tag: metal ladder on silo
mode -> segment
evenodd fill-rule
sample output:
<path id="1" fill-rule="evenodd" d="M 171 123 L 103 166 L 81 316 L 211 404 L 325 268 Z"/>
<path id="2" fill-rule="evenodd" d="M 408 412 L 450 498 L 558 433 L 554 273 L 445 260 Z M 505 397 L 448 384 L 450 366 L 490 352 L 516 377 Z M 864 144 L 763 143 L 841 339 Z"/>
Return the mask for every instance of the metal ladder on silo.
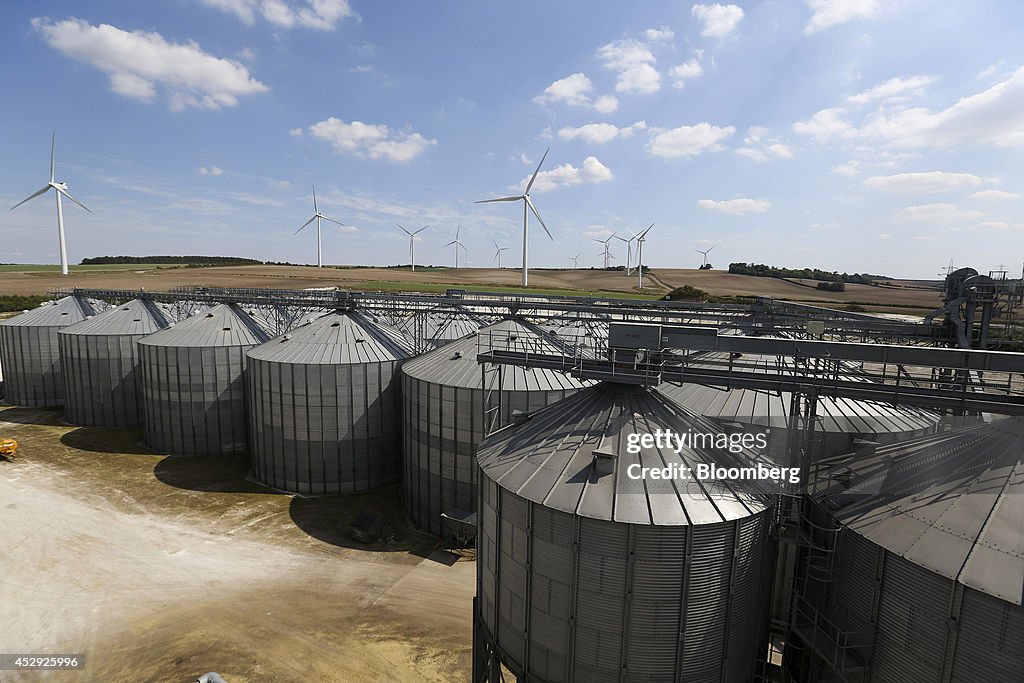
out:
<path id="1" fill-rule="evenodd" d="M 487 436 L 501 427 L 501 418 L 503 405 L 502 401 L 503 393 L 503 364 L 493 364 L 481 363 L 483 397 L 483 435 Z"/>

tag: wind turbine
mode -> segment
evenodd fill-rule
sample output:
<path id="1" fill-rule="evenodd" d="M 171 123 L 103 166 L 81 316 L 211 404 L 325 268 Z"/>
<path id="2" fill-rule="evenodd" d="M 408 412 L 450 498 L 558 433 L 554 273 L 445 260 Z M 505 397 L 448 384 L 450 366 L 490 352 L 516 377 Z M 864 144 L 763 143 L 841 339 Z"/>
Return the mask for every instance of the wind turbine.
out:
<path id="1" fill-rule="evenodd" d="M 326 220 L 334 223 L 340 226 L 344 226 L 344 224 L 334 219 L 327 217 L 318 210 L 314 184 L 312 193 L 314 208 L 314 215 L 295 232 L 296 235 L 315 220 L 317 231 L 317 268 L 322 267 L 321 232 L 321 220 Z"/>
<path id="2" fill-rule="evenodd" d="M 703 255 L 703 266 L 707 268 L 708 262 L 708 254 L 718 245 L 714 245 L 707 250 L 702 250 L 696 249 L 694 250 Z"/>
<path id="3" fill-rule="evenodd" d="M 455 246 L 455 268 L 458 269 L 458 255 L 460 246 L 464 251 L 465 249 L 468 258 L 468 250 L 459 240 L 459 234 L 462 226 L 458 226 L 456 234 L 455 239 L 443 246 Z"/>
<path id="4" fill-rule="evenodd" d="M 516 196 L 510 196 L 478 201 L 474 203 L 512 202 L 522 200 L 524 204 L 523 209 L 523 245 L 521 286 L 526 287 L 528 283 L 528 212 L 531 211 L 543 227 L 549 238 L 553 240 L 551 234 L 530 197 L 530 191 L 534 183 L 550 149 L 548 147 L 530 179 L 523 194 Z"/>
<path id="5" fill-rule="evenodd" d="M 628 277 L 632 260 L 632 241 L 637 238 L 635 234 L 629 239 L 613 235 L 614 238 L 627 244 L 627 260 L 625 268 L 625 275 Z"/>
<path id="6" fill-rule="evenodd" d="M 405 228 L 400 224 L 395 224 L 410 237 L 410 242 L 409 249 L 411 265 L 411 271 L 415 273 L 415 245 L 416 235 L 431 226 L 428 225 L 421 228 L 412 232 L 411 232 Z"/>
<path id="7" fill-rule="evenodd" d="M 649 227 L 637 235 L 638 249 L 637 267 L 638 273 L 638 288 L 643 289 L 643 275 L 642 254 L 643 246 L 647 234 L 654 225 L 653 222 Z"/>
<path id="8" fill-rule="evenodd" d="M 570 258 L 574 265 L 574 269 L 578 269 L 578 260 L 581 255 L 581 253 L 580 253 L 575 256 Z"/>
<path id="9" fill-rule="evenodd" d="M 595 239 L 593 240 L 605 246 L 603 252 L 598 255 L 603 255 L 603 267 L 607 270 L 610 266 L 610 261 L 616 258 L 610 253 L 610 241 L 617 236 L 613 234 L 604 240 Z"/>
<path id="10" fill-rule="evenodd" d="M 66 182 L 55 182 L 54 154 L 55 146 L 55 131 L 51 140 L 50 180 L 45 186 L 17 204 L 11 207 L 12 210 L 36 197 L 41 196 L 51 189 L 55 190 L 58 228 L 61 274 L 69 275 L 66 247 L 62 202 L 62 195 L 66 197 L 90 213 L 93 213 L 87 207 L 69 194 Z"/>
<path id="11" fill-rule="evenodd" d="M 500 258 L 501 252 L 510 249 L 506 247 L 500 247 L 495 240 L 495 242 L 493 242 L 496 249 L 495 256 L 497 261 L 497 265 L 498 269 L 501 269 L 501 262 Z"/>

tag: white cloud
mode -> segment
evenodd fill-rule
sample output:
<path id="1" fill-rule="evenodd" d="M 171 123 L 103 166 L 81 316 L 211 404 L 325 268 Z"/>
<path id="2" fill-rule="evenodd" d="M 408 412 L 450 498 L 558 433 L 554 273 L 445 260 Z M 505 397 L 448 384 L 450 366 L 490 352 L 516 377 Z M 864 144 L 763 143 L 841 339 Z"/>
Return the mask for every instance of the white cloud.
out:
<path id="1" fill-rule="evenodd" d="M 621 128 L 609 123 L 589 123 L 575 128 L 571 127 L 564 127 L 558 131 L 558 137 L 567 140 L 579 139 L 592 144 L 604 144 L 619 137 L 624 138 L 632 136 L 635 132 L 645 130 L 647 126 L 645 121 L 639 121 L 631 125 Z"/>
<path id="2" fill-rule="evenodd" d="M 732 126 L 720 127 L 705 122 L 691 126 L 681 126 L 677 128 L 661 132 L 654 136 L 648 146 L 649 152 L 654 155 L 666 158 L 678 158 L 694 156 L 704 151 L 720 149 L 722 141 L 734 134 L 736 129 Z"/>
<path id="3" fill-rule="evenodd" d="M 303 134 L 303 130 L 300 126 L 299 128 L 294 128 L 289 130 L 289 135 L 293 137 L 301 137 Z"/>
<path id="4" fill-rule="evenodd" d="M 891 239 L 891 235 L 887 233 L 880 233 L 878 236 L 879 239 L 886 240 Z"/>
<path id="5" fill-rule="evenodd" d="M 579 169 L 567 163 L 550 170 L 539 173 L 532 189 L 533 193 L 549 191 L 561 187 L 601 183 L 609 181 L 614 177 L 610 169 L 605 166 L 594 156 L 586 157 Z M 519 190 L 529 182 L 529 175 L 515 188 Z"/>
<path id="6" fill-rule="evenodd" d="M 163 92 L 171 109 L 177 111 L 190 107 L 213 110 L 237 105 L 240 96 L 266 92 L 268 87 L 251 76 L 247 67 L 237 61 L 211 56 L 194 43 L 171 43 L 157 32 L 127 31 L 105 24 L 94 26 L 75 18 L 53 23 L 36 17 L 31 24 L 42 34 L 49 45 L 76 61 L 93 66 L 110 76 L 112 92 L 148 103 L 156 97 L 158 85 Z"/>
<path id="7" fill-rule="evenodd" d="M 909 147 L 947 148 L 963 144 L 986 144 L 1004 147 L 1024 145 L 1024 67 L 1020 67 L 1013 74 L 982 92 L 963 98 L 948 108 L 935 112 L 922 107 L 905 109 L 891 114 L 882 113 L 867 122 L 861 129 L 866 136 L 886 139 L 896 146 Z"/>
<path id="8" fill-rule="evenodd" d="M 618 74 L 615 88 L 617 92 L 651 94 L 659 91 L 661 76 L 654 66 L 657 60 L 646 43 L 633 39 L 624 39 L 611 42 L 599 48 L 597 54 L 606 68 Z"/>
<path id="9" fill-rule="evenodd" d="M 854 128 L 841 117 L 846 113 L 842 108 L 829 108 L 818 111 L 811 119 L 793 124 L 792 128 L 795 132 L 809 136 L 820 142 L 825 141 L 837 136 L 849 136 L 855 132 Z"/>
<path id="10" fill-rule="evenodd" d="M 702 23 L 701 35 L 705 37 L 724 39 L 734 31 L 744 16 L 744 11 L 739 6 L 732 4 L 727 5 L 717 4 L 700 4 L 691 6 L 691 14 Z"/>
<path id="11" fill-rule="evenodd" d="M 863 181 L 865 187 L 903 194 L 933 194 L 973 188 L 982 184 L 984 179 L 975 175 L 967 173 L 952 173 L 937 171 L 929 172 L 903 173 L 884 176 L 873 176 Z"/>
<path id="12" fill-rule="evenodd" d="M 744 141 L 745 147 L 741 147 L 734 150 L 737 155 L 744 156 L 758 162 L 763 162 L 773 158 L 778 159 L 788 159 L 794 156 L 792 148 L 779 142 L 777 138 L 764 139 L 768 130 L 760 126 L 754 126 L 749 129 Z"/>
<path id="13" fill-rule="evenodd" d="M 645 38 L 649 41 L 656 42 L 672 40 L 675 36 L 674 30 L 664 25 L 656 29 L 647 29 L 644 33 Z"/>
<path id="14" fill-rule="evenodd" d="M 355 73 L 372 74 L 376 74 L 376 69 L 373 65 L 367 64 L 363 64 L 350 67 L 349 71 Z"/>
<path id="15" fill-rule="evenodd" d="M 770 201 L 762 199 L 738 198 L 729 200 L 721 200 L 701 199 L 697 201 L 697 207 L 702 209 L 718 211 L 732 215 L 740 215 L 752 213 L 763 213 L 770 209 L 771 205 Z"/>
<path id="16" fill-rule="evenodd" d="M 219 167 L 214 165 L 210 167 L 199 167 L 197 171 L 200 175 L 209 176 L 220 176 L 224 174 L 224 170 Z"/>
<path id="17" fill-rule="evenodd" d="M 874 18 L 882 12 L 883 8 L 880 0 L 806 0 L 806 5 L 814 12 L 803 32 L 810 34 L 857 19 L 867 19 Z"/>
<path id="18" fill-rule="evenodd" d="M 1024 229 L 1024 223 L 1011 223 L 1003 221 L 984 221 L 970 226 L 970 230 L 996 230 L 1019 229 Z"/>
<path id="19" fill-rule="evenodd" d="M 879 100 L 883 100 L 918 92 L 935 81 L 935 77 L 928 75 L 918 75 L 904 78 L 895 77 L 888 80 L 867 90 L 847 98 L 848 103 L 860 105 L 867 104 Z"/>
<path id="20" fill-rule="evenodd" d="M 614 96 L 608 95 L 601 96 L 592 101 L 593 83 L 583 72 L 577 72 L 566 77 L 555 81 L 548 86 L 541 95 L 534 97 L 534 101 L 543 104 L 555 102 L 563 102 L 570 105 L 593 107 L 601 113 L 611 113 L 617 109 L 618 101 Z"/>
<path id="21" fill-rule="evenodd" d="M 951 203 L 935 203 L 929 204 L 909 206 L 896 212 L 893 217 L 898 221 L 911 222 L 922 222 L 946 224 L 956 222 L 974 221 L 986 216 L 986 212 L 960 209 Z"/>
<path id="22" fill-rule="evenodd" d="M 693 58 L 688 61 L 673 67 L 669 70 L 669 75 L 673 80 L 673 87 L 677 88 L 682 88 L 687 79 L 699 77 L 703 75 L 703 69 L 700 62 L 697 58 Z"/>
<path id="23" fill-rule="evenodd" d="M 1018 193 L 1011 192 L 1000 190 L 991 189 L 989 190 L 984 190 L 972 193 L 969 197 L 973 199 L 992 200 L 1017 199 L 1022 196 Z"/>
<path id="24" fill-rule="evenodd" d="M 833 174 L 847 176 L 858 175 L 860 172 L 855 163 L 852 162 L 833 167 L 831 170 Z"/>
<path id="25" fill-rule="evenodd" d="M 202 4 L 234 15 L 248 26 L 254 25 L 257 15 L 261 16 L 276 27 L 285 28 L 301 27 L 319 30 L 333 30 L 340 21 L 356 15 L 347 0 L 309 0 L 289 3 L 282 0 L 199 0 Z"/>
<path id="26" fill-rule="evenodd" d="M 399 162 L 409 161 L 419 155 L 428 147 L 438 143 L 435 139 L 426 138 L 419 133 L 406 130 L 393 130 L 383 124 L 368 124 L 358 121 L 349 123 L 333 117 L 309 126 L 309 133 L 314 137 L 328 142 L 340 153 L 348 153 L 363 157 Z"/>

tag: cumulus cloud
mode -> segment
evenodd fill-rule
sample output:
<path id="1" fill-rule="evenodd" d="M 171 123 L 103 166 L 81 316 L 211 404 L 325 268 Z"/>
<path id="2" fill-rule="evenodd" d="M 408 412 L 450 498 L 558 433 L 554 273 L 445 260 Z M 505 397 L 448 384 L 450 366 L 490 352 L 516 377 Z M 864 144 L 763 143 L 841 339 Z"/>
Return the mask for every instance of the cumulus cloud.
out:
<path id="1" fill-rule="evenodd" d="M 577 127 L 564 127 L 558 131 L 558 137 L 567 140 L 579 139 L 592 144 L 604 144 L 617 138 L 625 138 L 630 137 L 636 132 L 644 130 L 647 126 L 645 121 L 639 121 L 629 126 L 619 127 L 609 123 L 590 123 Z"/>
<path id="2" fill-rule="evenodd" d="M 553 169 L 539 173 L 532 189 L 533 193 L 549 191 L 561 187 L 601 183 L 609 181 L 614 177 L 610 169 L 603 164 L 595 156 L 589 156 L 583 160 L 582 166 L 578 168 L 568 163 L 563 164 Z M 528 175 L 515 187 L 519 192 L 529 181 Z"/>
<path id="3" fill-rule="evenodd" d="M 300 127 L 289 130 L 289 135 L 293 137 L 301 137 L 303 134 L 303 129 Z"/>
<path id="4" fill-rule="evenodd" d="M 990 200 L 999 200 L 1016 199 L 1022 196 L 1018 193 L 1000 190 L 990 189 L 972 193 L 969 197 L 973 199 Z"/>
<path id="5" fill-rule="evenodd" d="M 157 32 L 128 31 L 106 24 L 95 26 L 74 18 L 52 23 L 47 19 L 32 19 L 32 26 L 40 32 L 49 45 L 75 61 L 89 65 L 109 75 L 112 91 L 122 96 L 145 102 L 154 101 L 160 88 L 172 110 L 179 111 L 190 107 L 213 110 L 237 105 L 240 96 L 266 92 L 268 87 L 251 76 L 247 67 L 239 62 L 210 55 L 194 42 L 182 43 L 169 42 Z"/>
<path id="6" fill-rule="evenodd" d="M 202 166 L 198 168 L 197 172 L 201 175 L 207 176 L 220 176 L 224 174 L 224 170 L 219 167 L 214 165 L 215 166 L 206 167 Z"/>
<path id="7" fill-rule="evenodd" d="M 534 97 L 534 101 L 543 104 L 562 102 L 575 106 L 592 107 L 601 113 L 612 113 L 618 108 L 618 100 L 613 95 L 604 95 L 592 100 L 592 94 L 594 89 L 592 81 L 582 72 L 577 72 L 566 77 L 555 81 L 546 88 L 541 95 Z"/>
<path id="8" fill-rule="evenodd" d="M 773 159 L 788 159 L 794 156 L 792 148 L 782 143 L 776 138 L 766 138 L 767 129 L 760 126 L 754 126 L 749 129 L 744 141 L 745 146 L 734 150 L 737 155 L 746 157 L 758 162 L 763 162 Z"/>
<path id="9" fill-rule="evenodd" d="M 383 159 L 388 161 L 403 162 L 409 161 L 420 155 L 427 147 L 438 144 L 436 140 L 425 137 L 419 133 L 408 130 L 394 130 L 383 124 L 369 124 L 358 121 L 346 122 L 333 116 L 325 120 L 311 125 L 308 130 L 313 137 L 330 143 L 336 151 L 372 159 Z"/>
<path id="10" fill-rule="evenodd" d="M 855 132 L 855 128 L 842 118 L 846 111 L 841 108 L 827 108 L 817 112 L 810 119 L 793 124 L 792 128 L 795 132 L 812 137 L 815 141 L 823 142 L 835 137 L 847 137 Z"/>
<path id="11" fill-rule="evenodd" d="M 624 39 L 611 42 L 599 48 L 597 54 L 606 68 L 617 73 L 617 79 L 615 88 L 617 92 L 651 94 L 657 92 L 660 88 L 661 76 L 654 66 L 657 60 L 646 43 L 634 39 Z"/>
<path id="12" fill-rule="evenodd" d="M 807 5 L 812 11 L 812 15 L 804 30 L 805 34 L 812 34 L 831 27 L 859 19 L 870 19 L 880 15 L 884 8 L 879 0 L 805 0 Z"/>
<path id="13" fill-rule="evenodd" d="M 735 4 L 723 5 L 717 4 L 703 4 L 693 5 L 690 13 L 702 23 L 701 36 L 722 39 L 727 37 L 734 31 L 744 16 L 744 10 Z"/>
<path id="14" fill-rule="evenodd" d="M 848 97 L 847 101 L 852 104 L 862 105 L 881 100 L 885 100 L 918 92 L 935 81 L 935 77 L 927 74 L 907 77 L 895 77 L 858 94 Z"/>
<path id="15" fill-rule="evenodd" d="M 738 198 L 729 200 L 721 200 L 701 199 L 697 201 L 697 207 L 703 209 L 716 211 L 733 215 L 740 215 L 754 213 L 763 213 L 770 209 L 771 205 L 771 201 L 763 199 Z"/>
<path id="16" fill-rule="evenodd" d="M 647 29 L 644 33 L 645 39 L 652 42 L 656 42 L 672 40 L 675 35 L 674 31 L 670 28 L 664 25 L 657 28 Z"/>
<path id="17" fill-rule="evenodd" d="M 867 187 L 902 194 L 934 194 L 952 191 L 969 189 L 980 185 L 985 181 L 981 177 L 968 173 L 952 173 L 937 171 L 916 172 L 870 177 L 862 182 Z"/>
<path id="18" fill-rule="evenodd" d="M 693 78 L 699 77 L 703 75 L 703 69 L 699 59 L 693 58 L 688 61 L 672 67 L 669 71 L 669 75 L 673 80 L 673 87 L 678 89 L 683 87 L 686 80 Z"/>
<path id="19" fill-rule="evenodd" d="M 306 2 L 286 2 L 282 0 L 197 0 L 205 5 L 234 15 L 248 26 L 253 26 L 258 15 L 278 28 L 291 28 L 298 27 L 329 31 L 334 30 L 338 23 L 347 18 L 354 17 L 355 13 L 347 0 L 306 0 Z"/>
<path id="20" fill-rule="evenodd" d="M 929 204 L 909 206 L 896 212 L 893 217 L 898 221 L 909 222 L 926 222 L 936 224 L 947 224 L 957 222 L 975 221 L 986 216 L 985 212 L 961 209 L 950 203 L 933 203 Z"/>
<path id="21" fill-rule="evenodd" d="M 690 126 L 681 126 L 677 128 L 661 132 L 654 136 L 648 146 L 649 152 L 654 155 L 666 158 L 683 158 L 696 155 L 704 151 L 721 149 L 721 142 L 735 133 L 735 128 L 731 126 L 719 127 L 706 122 Z"/>

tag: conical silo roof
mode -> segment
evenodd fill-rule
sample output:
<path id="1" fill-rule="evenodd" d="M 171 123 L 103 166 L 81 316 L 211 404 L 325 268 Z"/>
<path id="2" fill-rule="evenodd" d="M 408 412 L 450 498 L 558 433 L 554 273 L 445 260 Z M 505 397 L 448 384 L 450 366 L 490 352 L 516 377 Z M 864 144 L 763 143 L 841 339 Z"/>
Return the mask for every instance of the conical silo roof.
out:
<path id="1" fill-rule="evenodd" d="M 110 309 L 61 331 L 60 334 L 71 335 L 95 335 L 99 336 L 134 335 L 148 335 L 166 328 L 171 321 L 163 310 L 151 301 L 136 299 Z"/>
<path id="2" fill-rule="evenodd" d="M 3 321 L 0 321 L 0 325 L 15 326 L 61 327 L 78 323 L 97 313 L 100 308 L 83 297 L 75 296 L 69 296 L 54 301 L 48 302 L 26 312 Z"/>
<path id="3" fill-rule="evenodd" d="M 871 456 L 848 461 L 839 468 L 850 472 L 849 490 L 837 485 L 826 499 L 836 518 L 853 531 L 889 551 L 945 577 L 1017 605 L 1024 604 L 1024 418 L 1008 418 L 947 433 L 907 441 L 880 448 Z"/>
<path id="4" fill-rule="evenodd" d="M 483 322 L 480 317 L 467 311 L 455 310 L 443 311 L 421 311 L 413 315 L 399 326 L 404 333 L 411 337 L 416 337 L 422 335 L 424 341 L 441 341 L 458 339 L 474 332 L 482 326 Z"/>
<path id="5" fill-rule="evenodd" d="M 560 343 L 540 330 L 515 319 L 506 319 L 483 328 L 476 334 L 472 334 L 416 358 L 403 366 L 403 373 L 420 381 L 463 388 L 480 388 L 482 384 L 482 372 L 477 357 L 481 345 L 492 346 L 496 349 L 559 355 L 566 351 Z M 508 391 L 551 391 L 577 389 L 592 384 L 559 371 L 540 369 L 528 369 L 505 364 L 500 389 Z"/>
<path id="6" fill-rule="evenodd" d="M 234 304 L 219 304 L 213 307 L 139 340 L 140 344 L 155 346 L 180 347 L 216 347 L 249 346 L 260 344 L 270 338 L 266 331 L 247 313 Z"/>
<path id="7" fill-rule="evenodd" d="M 413 353 L 410 341 L 396 329 L 353 312 L 333 312 L 315 319 L 250 351 L 248 357 L 269 362 L 304 364 L 354 364 L 387 362 L 408 359 Z"/>
<path id="8" fill-rule="evenodd" d="M 682 433 L 719 434 L 719 430 L 708 421 L 685 411 L 656 390 L 639 387 L 602 383 L 579 392 L 532 415 L 524 424 L 512 425 L 492 434 L 481 446 L 477 459 L 485 475 L 518 496 L 554 509 L 590 518 L 645 525 L 690 525 L 718 523 L 751 516 L 769 508 L 772 483 L 748 479 L 727 480 L 667 479 L 631 479 L 627 473 L 633 463 L 645 467 L 685 466 L 694 471 L 699 463 L 728 467 L 756 467 L 756 456 L 750 451 L 733 452 L 700 448 L 650 448 L 633 455 L 627 450 L 629 434 L 653 434 L 659 429 Z M 599 477 L 594 468 L 595 450 L 618 457 L 612 472 Z"/>

